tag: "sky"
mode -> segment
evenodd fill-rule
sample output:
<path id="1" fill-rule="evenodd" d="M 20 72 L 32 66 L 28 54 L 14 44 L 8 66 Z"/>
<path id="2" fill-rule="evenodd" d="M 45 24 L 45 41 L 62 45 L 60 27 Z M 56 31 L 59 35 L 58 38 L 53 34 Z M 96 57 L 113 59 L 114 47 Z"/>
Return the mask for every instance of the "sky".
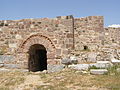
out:
<path id="1" fill-rule="evenodd" d="M 42 18 L 44 17 L 53 18 L 57 16 L 61 16 L 72 15 L 75 17 L 79 17 L 94 16 L 104 16 L 104 25 L 106 26 L 114 24 L 120 24 L 120 0 L 0 0 L 0 20 L 15 20 L 27 18 Z"/>

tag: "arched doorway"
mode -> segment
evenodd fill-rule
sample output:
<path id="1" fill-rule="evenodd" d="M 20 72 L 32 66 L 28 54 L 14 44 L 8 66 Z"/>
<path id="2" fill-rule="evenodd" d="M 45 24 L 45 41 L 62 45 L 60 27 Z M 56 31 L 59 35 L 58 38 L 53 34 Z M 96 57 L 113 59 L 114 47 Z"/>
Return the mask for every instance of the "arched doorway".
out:
<path id="1" fill-rule="evenodd" d="M 32 72 L 39 71 L 47 70 L 47 53 L 46 49 L 43 45 L 39 44 L 35 44 L 31 46 L 30 45 L 29 52 L 29 56 L 28 65 L 29 71 L 34 71 Z"/>
<path id="2" fill-rule="evenodd" d="M 17 61 L 17 63 L 21 65 L 22 68 L 26 68 L 30 70 L 28 71 L 41 71 L 47 69 L 47 68 L 47 64 L 51 64 L 56 63 L 56 49 L 55 45 L 52 40 L 53 39 L 51 39 L 46 36 L 42 35 L 38 33 L 39 34 L 34 34 L 24 39 L 23 42 L 22 41 L 18 49 L 17 50 L 16 55 L 18 63 Z M 35 61 L 33 63 L 33 60 L 37 60 L 39 59 L 34 59 L 35 55 L 36 57 L 35 51 L 36 53 L 38 52 L 42 53 L 42 51 L 43 49 L 43 52 L 47 52 L 46 53 L 45 55 L 46 59 L 44 57 L 44 59 L 46 62 L 46 66 L 45 63 L 44 64 L 45 67 L 43 69 L 39 69 L 42 67 L 39 67 L 37 70 L 37 66 L 41 66 L 40 65 L 40 64 L 38 65 L 38 63 L 36 67 L 35 63 L 34 65 Z M 41 62 L 45 62 L 43 61 L 39 61 Z M 41 51 L 41 47 L 42 49 Z M 40 49 L 40 52 L 39 50 Z"/>

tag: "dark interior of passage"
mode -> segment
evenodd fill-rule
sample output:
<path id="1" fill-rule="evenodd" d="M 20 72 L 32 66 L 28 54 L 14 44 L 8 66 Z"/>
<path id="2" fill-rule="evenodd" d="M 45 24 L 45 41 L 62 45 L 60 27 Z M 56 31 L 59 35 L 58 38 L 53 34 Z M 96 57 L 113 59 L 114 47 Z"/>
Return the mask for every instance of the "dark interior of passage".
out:
<path id="1" fill-rule="evenodd" d="M 29 71 L 33 71 L 33 72 L 47 70 L 47 53 L 46 49 L 43 45 L 37 44 L 35 44 L 31 46 L 29 50 L 29 58 L 28 65 Z"/>

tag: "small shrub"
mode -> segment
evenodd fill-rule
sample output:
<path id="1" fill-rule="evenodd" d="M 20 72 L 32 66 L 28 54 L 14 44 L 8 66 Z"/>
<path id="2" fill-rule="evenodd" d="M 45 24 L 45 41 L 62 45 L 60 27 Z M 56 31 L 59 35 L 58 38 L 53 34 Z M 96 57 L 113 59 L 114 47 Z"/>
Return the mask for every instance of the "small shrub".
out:
<path id="1" fill-rule="evenodd" d="M 117 71 L 117 68 L 120 68 L 120 65 L 113 65 L 112 67 L 108 68 L 109 75 L 110 74 L 120 75 L 119 71 L 118 73 Z"/>
<path id="2" fill-rule="evenodd" d="M 99 68 L 94 65 L 88 68 L 90 69 L 87 70 L 94 69 L 101 69 Z"/>

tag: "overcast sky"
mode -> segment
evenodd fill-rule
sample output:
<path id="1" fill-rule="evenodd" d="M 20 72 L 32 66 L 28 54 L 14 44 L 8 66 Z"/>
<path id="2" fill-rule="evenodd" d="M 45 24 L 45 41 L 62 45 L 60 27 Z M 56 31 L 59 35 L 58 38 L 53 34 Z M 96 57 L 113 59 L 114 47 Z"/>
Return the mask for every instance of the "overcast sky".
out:
<path id="1" fill-rule="evenodd" d="M 104 16 L 105 23 L 105 27 L 106 26 L 113 24 L 120 24 L 120 0 L 0 0 L 0 20 L 11 20 L 27 18 L 35 18 L 48 17 L 53 18 L 57 16 L 62 16 L 71 15 L 71 14 L 75 16 L 73 17 L 78 17 L 95 16 Z"/>

